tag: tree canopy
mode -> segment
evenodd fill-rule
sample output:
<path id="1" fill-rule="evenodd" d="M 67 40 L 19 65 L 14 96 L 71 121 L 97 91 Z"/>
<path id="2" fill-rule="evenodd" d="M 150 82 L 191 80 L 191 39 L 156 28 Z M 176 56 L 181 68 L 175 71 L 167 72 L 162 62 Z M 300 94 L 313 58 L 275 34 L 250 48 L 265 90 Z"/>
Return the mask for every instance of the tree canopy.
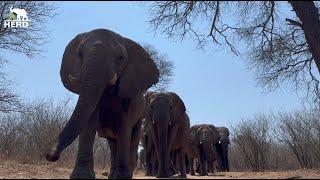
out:
<path id="1" fill-rule="evenodd" d="M 258 83 L 262 86 L 272 90 L 285 82 L 289 82 L 297 89 L 307 89 L 307 94 L 315 100 L 320 100 L 320 94 L 319 76 L 320 68 L 320 34 L 319 3 L 311 1 L 306 2 L 298 1 L 281 2 L 273 1 L 168 1 L 158 1 L 150 3 L 150 18 L 149 22 L 154 31 L 166 34 L 170 38 L 182 40 L 186 38 L 193 38 L 199 47 L 203 47 L 210 42 L 216 45 L 226 47 L 237 55 L 242 54 L 240 44 L 244 42 L 247 46 L 244 53 L 249 57 L 249 66 L 255 70 Z"/>

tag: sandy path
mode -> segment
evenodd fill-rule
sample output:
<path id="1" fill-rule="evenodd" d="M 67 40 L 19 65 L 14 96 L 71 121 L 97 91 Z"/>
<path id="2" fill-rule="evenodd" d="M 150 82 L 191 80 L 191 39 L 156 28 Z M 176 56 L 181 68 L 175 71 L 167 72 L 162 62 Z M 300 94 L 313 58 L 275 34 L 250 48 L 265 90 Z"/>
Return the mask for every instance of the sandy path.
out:
<path id="1" fill-rule="evenodd" d="M 12 161 L 5 161 L 0 163 L 0 179 L 7 178 L 35 178 L 37 179 L 42 178 L 46 179 L 55 178 L 60 178 L 65 179 L 69 178 L 69 174 L 71 173 L 72 169 L 68 169 L 56 167 L 53 165 L 32 165 L 19 163 Z M 205 179 L 238 178 L 247 178 L 251 179 L 256 178 L 271 178 L 276 179 L 281 178 L 279 179 L 296 178 L 311 178 L 313 179 L 320 178 L 320 170 L 299 170 L 295 171 L 291 171 L 271 172 L 261 172 L 257 173 L 251 172 L 239 172 L 217 173 L 218 174 L 203 177 L 197 176 L 188 176 L 188 178 L 197 179 Z M 103 170 L 96 170 L 96 177 L 100 179 L 106 179 L 106 177 L 102 175 Z M 155 177 L 149 177 L 143 176 L 143 173 L 139 172 L 141 173 L 136 173 L 134 177 L 136 179 L 153 178 Z M 177 179 L 177 176 L 172 177 Z"/>

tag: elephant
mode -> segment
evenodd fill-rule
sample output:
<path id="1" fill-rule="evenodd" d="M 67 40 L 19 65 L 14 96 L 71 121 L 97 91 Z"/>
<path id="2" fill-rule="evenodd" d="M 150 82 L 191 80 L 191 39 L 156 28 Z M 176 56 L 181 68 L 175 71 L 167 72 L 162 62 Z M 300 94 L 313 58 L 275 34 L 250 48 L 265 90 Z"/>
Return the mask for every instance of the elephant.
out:
<path id="1" fill-rule="evenodd" d="M 141 133 L 141 143 L 145 152 L 144 161 L 146 166 L 145 171 L 145 175 L 148 176 L 156 176 L 158 169 L 158 160 L 152 136 L 151 127 L 148 123 L 147 125 L 145 120 L 143 123 Z M 173 167 L 173 162 L 171 162 L 171 171 L 172 175 L 175 170 Z"/>
<path id="2" fill-rule="evenodd" d="M 194 176 L 193 161 L 196 157 L 199 161 L 198 166 L 199 164 L 199 175 L 202 176 L 208 175 L 208 171 L 209 172 L 213 170 L 213 163 L 214 161 L 219 159 L 219 155 L 215 147 L 216 144 L 218 144 L 220 137 L 218 130 L 213 125 L 205 124 L 201 124 L 199 125 L 195 125 L 191 127 L 190 132 L 190 136 L 188 149 L 187 154 L 189 161 L 190 165 L 189 165 L 192 176 L 193 174 Z"/>
<path id="3" fill-rule="evenodd" d="M 228 147 L 230 143 L 229 135 L 230 135 L 228 128 L 224 127 L 217 127 L 218 133 L 219 131 L 220 139 L 219 144 L 217 144 L 217 150 L 220 152 L 221 156 L 221 160 L 219 164 L 219 169 L 223 171 L 229 171 L 228 152 Z"/>
<path id="4" fill-rule="evenodd" d="M 187 143 L 187 138 L 189 133 L 190 125 L 190 121 L 188 116 L 186 112 L 186 108 L 181 98 L 177 94 L 173 92 L 159 93 L 153 92 L 149 92 L 146 96 L 146 102 L 147 106 L 146 113 L 145 117 L 147 122 L 150 124 L 152 137 L 158 160 L 159 167 L 156 177 L 168 177 L 172 175 L 170 166 L 170 162 L 172 165 L 172 158 L 176 152 L 177 154 L 177 159 L 179 163 L 181 176 L 182 178 L 186 178 L 185 160 L 185 155 Z"/>
<path id="5" fill-rule="evenodd" d="M 132 178 L 132 173 L 136 163 L 138 145 L 142 118 L 145 107 L 145 103 L 143 95 L 145 91 L 159 80 L 159 71 L 155 63 L 147 52 L 137 43 L 114 32 L 106 29 L 96 29 L 91 31 L 79 34 L 69 42 L 64 51 L 60 72 L 61 80 L 65 88 L 74 93 L 79 95 L 76 106 L 69 120 L 65 126 L 46 153 L 46 160 L 53 162 L 58 160 L 62 151 L 73 142 L 79 134 L 79 138 L 78 153 L 74 169 L 69 178 L 95 178 L 93 167 L 93 144 L 96 132 L 98 132 L 99 137 L 107 138 L 110 147 L 111 157 L 111 166 L 109 178 Z"/>

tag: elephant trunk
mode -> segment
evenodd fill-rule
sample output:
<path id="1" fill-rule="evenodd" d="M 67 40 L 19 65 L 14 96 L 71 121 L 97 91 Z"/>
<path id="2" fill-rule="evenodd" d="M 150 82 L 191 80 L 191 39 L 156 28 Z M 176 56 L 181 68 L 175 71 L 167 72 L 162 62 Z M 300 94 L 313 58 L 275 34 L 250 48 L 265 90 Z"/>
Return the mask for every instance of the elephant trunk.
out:
<path id="1" fill-rule="evenodd" d="M 158 128 L 158 132 L 159 150 L 159 168 L 157 177 L 169 177 L 168 166 L 169 168 L 169 154 L 170 152 L 168 148 L 168 126 L 166 126 L 160 125 Z"/>
<path id="2" fill-rule="evenodd" d="M 90 118 L 97 108 L 96 107 L 98 104 L 107 82 L 110 82 L 113 77 L 112 77 L 110 72 L 106 73 L 107 67 L 107 61 L 105 60 L 106 54 L 106 49 L 102 43 L 97 43 L 93 45 L 93 46 L 89 56 L 86 60 L 85 68 L 82 72 L 81 86 L 78 101 L 74 111 L 70 119 L 58 137 L 49 151 L 46 155 L 46 159 L 52 162 L 58 160 L 61 152 L 74 141 L 77 136 L 79 135 L 83 128 L 87 127 L 89 123 L 97 123 L 95 122 L 89 122 Z"/>

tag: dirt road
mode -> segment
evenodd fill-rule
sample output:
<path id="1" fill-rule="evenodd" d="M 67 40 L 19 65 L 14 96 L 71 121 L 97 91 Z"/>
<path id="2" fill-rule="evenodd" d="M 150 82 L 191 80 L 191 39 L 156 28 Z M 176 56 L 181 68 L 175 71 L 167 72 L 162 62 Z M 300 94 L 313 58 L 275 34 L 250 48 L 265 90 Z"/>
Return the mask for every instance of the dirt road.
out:
<path id="1" fill-rule="evenodd" d="M 12 161 L 5 161 L 0 163 L 0 179 L 7 178 L 42 178 L 46 179 L 55 178 L 60 178 L 64 179 L 69 178 L 69 174 L 71 173 L 71 169 L 60 168 L 53 165 L 32 165 L 19 163 Z M 257 178 L 287 179 L 288 178 L 292 179 L 301 178 L 311 178 L 313 179 L 320 178 L 320 170 L 298 170 L 296 171 L 292 171 L 270 172 L 261 172 L 257 173 L 251 172 L 239 172 L 217 173 L 218 174 L 203 177 L 195 176 L 188 176 L 188 178 L 193 179 L 210 179 L 233 178 L 246 178 L 250 179 Z M 136 179 L 155 178 L 153 177 L 147 177 L 142 175 L 144 174 L 140 172 L 135 174 L 134 178 Z M 96 178 L 106 179 L 107 178 L 101 174 L 106 171 L 96 170 Z M 178 178 L 176 176 L 172 178 Z"/>

